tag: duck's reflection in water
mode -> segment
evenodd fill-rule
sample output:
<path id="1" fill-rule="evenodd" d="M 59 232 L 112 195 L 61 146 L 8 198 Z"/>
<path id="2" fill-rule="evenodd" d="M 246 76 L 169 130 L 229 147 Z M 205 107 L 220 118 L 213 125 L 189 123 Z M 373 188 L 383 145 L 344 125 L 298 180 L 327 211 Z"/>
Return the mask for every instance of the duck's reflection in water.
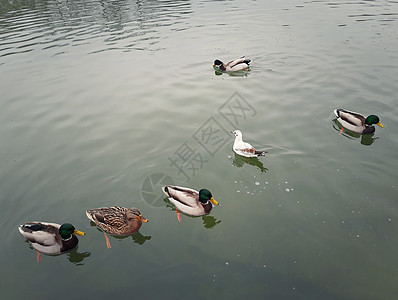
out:
<path id="1" fill-rule="evenodd" d="M 131 236 L 132 239 L 134 243 L 141 245 L 142 245 L 147 241 L 151 239 L 151 236 L 145 236 L 138 231 L 128 236 L 111 236 L 113 237 L 120 240 L 128 238 Z"/>
<path id="2" fill-rule="evenodd" d="M 181 215 L 194 219 L 198 218 L 202 218 L 203 224 L 206 229 L 208 229 L 212 228 L 221 222 L 221 221 L 210 215 L 209 214 L 201 216 L 191 216 L 180 212 Z M 177 218 L 177 214 L 176 209 L 170 202 L 167 197 L 164 200 L 166 204 L 166 208 L 167 207 L 176 214 L 176 218 Z"/>
<path id="3" fill-rule="evenodd" d="M 227 74 L 232 77 L 247 77 L 249 73 L 249 71 L 248 70 L 244 70 L 232 72 L 228 72 L 217 70 L 215 70 L 215 75 L 218 76 L 225 74 Z"/>
<path id="4" fill-rule="evenodd" d="M 110 237 L 120 240 L 125 239 L 131 237 L 134 243 L 136 243 L 140 245 L 142 245 L 147 241 L 151 239 L 151 236 L 146 236 L 142 235 L 138 230 L 130 235 L 122 236 L 113 235 L 109 234 Z M 100 232 L 105 233 L 92 221 L 90 221 L 90 225 L 96 227 L 96 229 Z"/>
<path id="5" fill-rule="evenodd" d="M 379 138 L 378 137 L 374 138 L 373 139 L 374 133 L 370 134 L 361 134 L 345 129 L 341 132 L 342 126 L 337 120 L 338 119 L 334 119 L 332 124 L 333 128 L 337 131 L 343 136 L 347 138 L 355 140 L 360 138 L 360 143 L 363 145 L 368 146 L 372 145 L 375 140 Z"/>
<path id="6" fill-rule="evenodd" d="M 68 258 L 69 261 L 77 266 L 85 265 L 84 264 L 83 260 L 91 256 L 91 253 L 89 252 L 78 252 L 78 245 L 77 247 L 67 253 L 66 254 Z"/>
<path id="7" fill-rule="evenodd" d="M 55 255 L 48 255 L 44 254 L 45 257 L 52 257 L 63 256 L 65 255 L 71 263 L 75 264 L 77 266 L 84 265 L 84 259 L 88 258 L 91 254 L 90 252 L 78 252 L 78 250 L 79 246 L 76 246 L 75 248 L 65 253 L 63 253 Z M 25 242 L 28 243 L 30 249 L 35 250 L 33 251 L 37 252 L 37 250 L 33 248 L 33 247 L 30 242 L 26 240 Z M 42 255 L 43 255 L 43 253 L 39 254 Z"/>
<path id="8" fill-rule="evenodd" d="M 212 216 L 208 215 L 203 215 L 202 218 L 203 224 L 206 229 L 210 229 L 212 228 L 221 222 L 221 220 L 219 220 Z"/>

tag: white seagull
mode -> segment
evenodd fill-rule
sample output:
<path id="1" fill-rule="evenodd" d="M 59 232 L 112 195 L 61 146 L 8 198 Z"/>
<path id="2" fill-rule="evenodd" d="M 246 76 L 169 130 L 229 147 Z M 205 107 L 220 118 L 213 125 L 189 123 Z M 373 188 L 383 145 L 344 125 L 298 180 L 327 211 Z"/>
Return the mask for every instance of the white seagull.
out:
<path id="1" fill-rule="evenodd" d="M 230 132 L 235 135 L 235 140 L 233 145 L 233 149 L 236 154 L 246 157 L 254 157 L 263 156 L 268 152 L 264 151 L 260 151 L 256 150 L 253 146 L 248 143 L 244 142 L 242 139 L 242 133 L 240 130 L 237 130 Z"/>

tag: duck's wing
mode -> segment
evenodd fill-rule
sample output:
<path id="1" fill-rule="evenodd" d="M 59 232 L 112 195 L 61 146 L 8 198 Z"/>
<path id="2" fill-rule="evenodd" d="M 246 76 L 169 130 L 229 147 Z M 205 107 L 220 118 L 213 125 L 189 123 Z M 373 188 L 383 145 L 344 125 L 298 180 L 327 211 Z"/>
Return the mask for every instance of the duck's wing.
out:
<path id="1" fill-rule="evenodd" d="M 163 192 L 170 198 L 171 198 L 177 202 L 181 203 L 181 204 L 189 207 L 193 207 L 197 206 L 199 197 L 199 195 L 198 191 L 189 188 L 176 186 L 166 186 L 162 188 Z"/>
<path id="2" fill-rule="evenodd" d="M 55 223 L 35 222 L 29 222 L 18 227 L 21 234 L 28 240 L 33 243 L 39 244 L 43 246 L 49 246 L 54 244 L 57 242 L 57 238 L 58 232 L 60 225 Z"/>
<path id="3" fill-rule="evenodd" d="M 358 113 L 349 111 L 342 109 L 336 109 L 335 112 L 336 116 L 341 119 L 341 120 L 350 124 L 354 126 L 362 127 L 365 126 L 365 122 L 366 118 L 362 115 Z"/>
<path id="4" fill-rule="evenodd" d="M 127 224 L 127 218 L 126 216 L 128 209 L 123 207 L 113 206 L 115 207 L 105 207 L 87 210 L 86 213 L 87 217 L 103 229 L 106 230 L 107 227 L 112 227 L 119 228 Z"/>
<path id="5" fill-rule="evenodd" d="M 249 67 L 250 60 L 247 60 L 242 58 L 237 60 L 229 62 L 225 67 L 226 71 L 232 72 L 236 71 L 247 70 Z"/>
<path id="6" fill-rule="evenodd" d="M 19 231 L 25 238 L 31 242 L 33 247 L 37 250 L 44 253 L 49 254 L 57 254 L 61 253 L 61 239 L 59 233 L 59 229 L 60 225 L 55 223 L 37 222 L 29 222 L 18 227 Z"/>
<path id="7" fill-rule="evenodd" d="M 227 70 L 228 71 L 234 72 L 244 70 L 248 70 L 249 66 L 248 64 L 244 63 L 240 63 L 232 67 L 228 67 Z"/>
<path id="8" fill-rule="evenodd" d="M 248 66 L 250 64 L 251 60 L 249 59 L 245 59 L 245 56 L 243 56 L 240 58 L 229 62 L 225 65 L 227 66 L 231 68 L 232 68 L 237 65 L 240 64 L 246 64 Z"/>

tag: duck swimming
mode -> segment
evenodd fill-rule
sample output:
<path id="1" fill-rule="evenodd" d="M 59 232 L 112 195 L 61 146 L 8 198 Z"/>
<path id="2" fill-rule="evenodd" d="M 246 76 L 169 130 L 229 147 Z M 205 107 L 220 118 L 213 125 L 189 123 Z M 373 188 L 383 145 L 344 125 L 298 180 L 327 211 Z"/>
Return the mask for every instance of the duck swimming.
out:
<path id="1" fill-rule="evenodd" d="M 243 138 L 242 133 L 240 130 L 237 130 L 230 132 L 235 135 L 235 140 L 233 145 L 233 149 L 236 154 L 246 157 L 254 157 L 263 156 L 268 152 L 264 151 L 259 151 L 254 148 L 251 144 L 244 142 L 242 138 Z"/>
<path id="2" fill-rule="evenodd" d="M 77 230 L 75 228 L 72 224 L 67 223 L 60 225 L 60 224 L 44 222 L 28 222 L 18 227 L 21 234 L 29 241 L 30 241 L 33 247 L 37 252 L 37 261 L 41 261 L 40 252 L 49 255 L 56 255 L 64 253 L 73 249 L 78 245 L 78 239 L 75 235 L 85 236 L 85 233 Z"/>
<path id="3" fill-rule="evenodd" d="M 201 189 L 199 192 L 190 188 L 175 186 L 168 185 L 161 188 L 171 203 L 177 208 L 177 214 L 179 210 L 188 215 L 195 216 L 201 216 L 207 214 L 212 210 L 213 206 L 212 204 L 219 205 L 219 204 L 213 197 L 210 191 L 206 189 Z"/>
<path id="4" fill-rule="evenodd" d="M 217 59 L 214 62 L 213 67 L 217 67 L 219 69 L 223 71 L 230 72 L 238 71 L 243 70 L 248 70 L 251 60 L 249 59 L 245 59 L 245 56 L 244 56 L 240 58 L 229 62 L 225 64 L 221 61 Z"/>
<path id="5" fill-rule="evenodd" d="M 375 132 L 375 128 L 372 124 L 376 124 L 382 127 L 385 127 L 381 123 L 378 116 L 374 115 L 370 115 L 366 117 L 358 113 L 349 111 L 344 109 L 335 109 L 334 112 L 338 122 L 343 126 L 341 133 L 345 129 L 358 133 L 363 134 L 371 134 Z"/>
<path id="6" fill-rule="evenodd" d="M 148 222 L 148 219 L 144 218 L 139 210 L 135 207 L 129 208 L 115 206 L 113 207 L 105 207 L 93 209 L 86 210 L 86 216 L 104 231 L 107 247 L 111 248 L 109 240 L 106 233 L 114 235 L 130 235 L 138 230 L 141 226 L 143 222 Z"/>

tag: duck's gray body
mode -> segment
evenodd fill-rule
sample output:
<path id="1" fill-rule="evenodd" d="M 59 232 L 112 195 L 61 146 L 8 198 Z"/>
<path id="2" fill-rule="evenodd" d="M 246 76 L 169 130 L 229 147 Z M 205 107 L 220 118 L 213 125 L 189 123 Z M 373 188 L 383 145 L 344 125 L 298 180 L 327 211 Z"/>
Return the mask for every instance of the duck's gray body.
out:
<path id="1" fill-rule="evenodd" d="M 207 214 L 212 210 L 212 204 L 208 201 L 205 205 L 199 201 L 199 192 L 190 188 L 175 186 L 166 185 L 168 186 L 162 187 L 163 191 L 168 198 L 171 203 L 179 210 L 184 213 L 193 216 L 199 216 Z"/>
<path id="2" fill-rule="evenodd" d="M 365 124 L 366 117 L 361 114 L 343 109 L 335 109 L 334 111 L 335 117 L 336 115 L 337 120 L 344 128 L 357 133 L 364 134 L 370 134 L 375 132 L 375 128 L 373 125 L 369 125 Z"/>
<path id="3" fill-rule="evenodd" d="M 60 224 L 43 222 L 29 222 L 18 227 L 20 232 L 26 239 L 30 241 L 33 247 L 38 251 L 48 255 L 57 255 L 68 251 L 74 248 L 78 245 L 78 238 L 72 234 L 68 240 L 63 240 L 59 233 Z"/>
<path id="4" fill-rule="evenodd" d="M 229 62 L 227 63 L 223 63 L 222 61 L 218 60 L 215 61 L 214 64 L 216 66 L 221 70 L 223 71 L 230 72 L 240 71 L 243 70 L 248 69 L 251 61 L 250 59 L 245 59 L 244 55 L 243 57 L 240 58 Z"/>

